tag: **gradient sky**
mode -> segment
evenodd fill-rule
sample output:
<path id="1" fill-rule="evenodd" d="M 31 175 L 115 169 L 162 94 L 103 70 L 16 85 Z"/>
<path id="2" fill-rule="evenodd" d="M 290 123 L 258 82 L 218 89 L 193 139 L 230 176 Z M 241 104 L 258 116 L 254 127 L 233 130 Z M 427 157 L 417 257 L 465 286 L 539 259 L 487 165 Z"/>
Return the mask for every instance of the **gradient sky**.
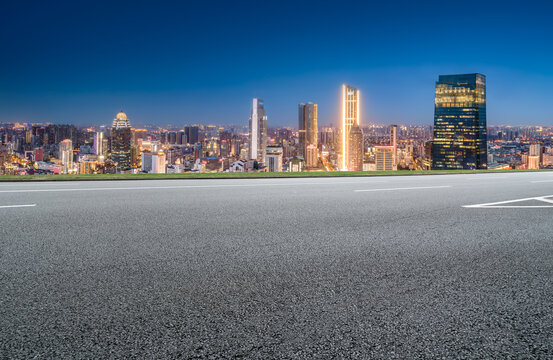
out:
<path id="1" fill-rule="evenodd" d="M 147 123 L 180 125 L 190 123 L 247 124 L 252 96 L 264 98 L 270 126 L 297 125 L 297 103 L 309 101 L 319 102 L 319 125 L 327 125 L 338 121 L 340 85 L 345 82 L 360 89 L 362 96 L 362 121 L 376 123 L 433 124 L 434 84 L 440 74 L 479 72 L 487 76 L 488 124 L 522 124 L 553 125 L 553 6 L 551 2 L 435 1 L 251 1 L 230 0 L 226 1 L 143 1 L 121 2 L 85 1 L 4 1 L 0 7 L 0 121 L 49 122 L 88 125 L 109 124 L 121 106 L 136 126 Z"/>

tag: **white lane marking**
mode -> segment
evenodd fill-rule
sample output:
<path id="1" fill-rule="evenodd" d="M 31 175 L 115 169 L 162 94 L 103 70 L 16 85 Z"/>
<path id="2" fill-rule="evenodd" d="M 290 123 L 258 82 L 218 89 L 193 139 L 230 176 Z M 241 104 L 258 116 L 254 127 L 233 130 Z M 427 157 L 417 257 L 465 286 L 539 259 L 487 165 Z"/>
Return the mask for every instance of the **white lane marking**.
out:
<path id="1" fill-rule="evenodd" d="M 511 200 L 497 202 L 477 204 L 471 205 L 464 205 L 463 208 L 553 208 L 553 199 L 547 199 L 553 196 L 553 195 L 546 195 L 542 196 L 526 198 Z M 526 206 L 522 205 L 504 205 L 507 204 L 518 203 L 525 201 L 538 201 L 552 205 L 530 205 Z"/>
<path id="2" fill-rule="evenodd" d="M 43 192 L 58 192 L 81 191 L 127 190 L 143 190 L 166 189 L 176 189 L 199 188 L 215 188 L 238 187 L 248 187 L 271 186 L 285 186 L 308 185 L 330 185 L 353 184 L 363 184 L 380 183 L 385 181 L 364 181 L 362 182 L 337 182 L 301 183 L 270 183 L 248 184 L 230 184 L 208 185 L 189 185 L 167 186 L 147 186 L 125 187 L 108 187 L 88 188 L 42 189 L 24 189 L 0 190 L 0 193 L 20 193 Z"/>
<path id="3" fill-rule="evenodd" d="M 493 180 L 500 179 L 511 178 L 507 176 L 502 176 L 486 175 L 482 175 L 484 176 L 471 177 L 467 177 L 463 179 L 466 180 L 483 180 L 481 179 L 488 180 Z"/>
<path id="4" fill-rule="evenodd" d="M 12 208 L 29 207 L 33 207 L 37 205 L 35 204 L 24 204 L 22 205 L 6 205 L 0 206 L 0 208 Z"/>
<path id="5" fill-rule="evenodd" d="M 541 206 L 537 205 L 521 206 L 523 205 L 518 206 L 514 205 L 508 206 L 500 206 L 502 205 L 494 206 L 474 206 L 470 205 L 472 206 L 464 206 L 462 207 L 469 208 L 477 208 L 494 209 L 498 208 L 507 209 L 505 208 L 514 209 L 520 209 L 527 208 L 525 209 L 532 208 L 553 208 L 553 204 L 552 206 L 545 206 L 547 205 Z"/>
<path id="6" fill-rule="evenodd" d="M 6 182 L 0 183 L 0 186 L 6 187 L 13 186 L 58 186 L 67 185 L 67 183 L 62 181 L 54 182 L 34 181 L 31 181 L 27 182 Z M 81 183 L 77 181 L 76 181 L 72 184 L 77 185 L 81 185 Z"/>
<path id="7" fill-rule="evenodd" d="M 371 192 L 384 191 L 405 190 L 427 189 L 448 188 L 452 187 L 448 185 L 444 186 L 434 186 L 416 187 L 412 187 L 392 188 L 386 188 L 372 189 L 368 189 L 354 190 L 354 192 Z"/>
<path id="8" fill-rule="evenodd" d="M 549 182 L 553 182 L 553 180 L 539 180 L 537 181 L 531 181 L 531 183 L 542 183 Z"/>

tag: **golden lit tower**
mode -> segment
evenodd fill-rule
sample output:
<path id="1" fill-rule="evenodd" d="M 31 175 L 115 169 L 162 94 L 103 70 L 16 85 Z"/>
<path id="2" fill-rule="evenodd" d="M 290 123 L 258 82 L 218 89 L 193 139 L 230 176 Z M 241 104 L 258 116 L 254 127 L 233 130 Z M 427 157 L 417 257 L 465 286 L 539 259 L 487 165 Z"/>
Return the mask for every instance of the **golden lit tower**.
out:
<path id="1" fill-rule="evenodd" d="M 349 158 L 349 131 L 354 124 L 360 127 L 360 91 L 348 85 L 344 84 L 342 87 L 342 153 L 341 170 L 348 170 Z"/>

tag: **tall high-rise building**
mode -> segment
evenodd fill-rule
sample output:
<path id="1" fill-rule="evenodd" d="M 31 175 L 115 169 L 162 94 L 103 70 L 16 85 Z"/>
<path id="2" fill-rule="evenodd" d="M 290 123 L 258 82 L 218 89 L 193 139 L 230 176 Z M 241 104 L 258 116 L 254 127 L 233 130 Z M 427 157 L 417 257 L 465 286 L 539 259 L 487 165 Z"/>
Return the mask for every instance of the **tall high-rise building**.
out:
<path id="1" fill-rule="evenodd" d="M 390 144 L 393 148 L 393 155 L 392 153 L 393 159 L 393 170 L 397 170 L 398 161 L 397 160 L 397 125 L 391 125 L 390 128 Z"/>
<path id="2" fill-rule="evenodd" d="M 61 164 L 63 168 L 62 171 L 67 174 L 72 169 L 73 163 L 73 147 L 71 139 L 66 139 L 61 141 L 59 145 L 58 151 Z"/>
<path id="3" fill-rule="evenodd" d="M 311 144 L 307 146 L 304 159 L 305 161 L 305 166 L 308 168 L 314 168 L 318 167 L 318 148 L 316 147 L 312 144 Z"/>
<path id="4" fill-rule="evenodd" d="M 531 144 L 529 148 L 528 159 L 527 168 L 530 169 L 538 169 L 540 168 L 541 158 L 541 148 L 540 144 Z"/>
<path id="5" fill-rule="evenodd" d="M 176 144 L 179 145 L 186 144 L 186 139 L 185 132 L 186 131 L 182 130 L 178 132 L 176 138 Z"/>
<path id="6" fill-rule="evenodd" d="M 184 130 L 186 141 L 183 140 L 183 143 L 187 143 L 192 145 L 198 143 L 199 141 L 199 127 L 197 126 L 185 126 Z"/>
<path id="7" fill-rule="evenodd" d="M 353 124 L 349 131 L 348 138 L 348 156 L 349 162 L 347 165 L 347 169 L 350 171 L 363 171 L 363 155 L 364 151 L 363 138 L 363 134 L 361 129 L 357 124 Z"/>
<path id="8" fill-rule="evenodd" d="M 540 156 L 541 154 L 541 145 L 538 143 L 534 143 L 536 144 L 531 144 L 529 148 L 529 156 Z"/>
<path id="9" fill-rule="evenodd" d="M 59 125 L 48 125 L 45 130 L 45 136 L 48 144 L 55 144 L 60 143 L 63 139 L 68 139 L 72 140 L 73 144 L 77 144 L 77 128 L 73 125 Z"/>
<path id="10" fill-rule="evenodd" d="M 112 131 L 112 140 L 111 153 L 113 161 L 117 164 L 117 171 L 125 171 L 131 169 L 131 137 L 132 137 L 130 121 L 125 113 L 121 111 L 116 116 L 113 122 Z"/>
<path id="11" fill-rule="evenodd" d="M 94 153 L 99 156 L 105 155 L 105 153 L 107 149 L 104 149 L 104 140 L 105 136 L 104 131 L 104 126 L 102 126 L 99 131 L 95 132 L 94 137 Z"/>
<path id="12" fill-rule="evenodd" d="M 474 74 L 450 75 L 440 75 L 437 83 L 436 81 L 435 98 L 434 133 L 432 164 L 432 169 L 487 169 L 487 140 L 486 117 L 486 76 L 476 73 Z"/>
<path id="13" fill-rule="evenodd" d="M 168 133 L 167 134 L 167 143 L 173 145 L 175 145 L 177 142 L 177 132 L 170 132 Z"/>
<path id="14" fill-rule="evenodd" d="M 249 120 L 249 137 L 250 159 L 263 163 L 265 162 L 265 157 L 267 142 L 267 118 L 264 107 L 264 102 L 262 99 L 254 98 L 252 104 L 252 109 L 251 116 Z"/>
<path id="15" fill-rule="evenodd" d="M 344 84 L 342 87 L 342 154 L 342 160 L 340 165 L 342 170 L 348 170 L 348 164 L 350 163 L 349 152 L 349 131 L 354 124 L 360 127 L 360 91 L 348 85 Z"/>
<path id="16" fill-rule="evenodd" d="M 310 102 L 306 104 L 302 103 L 298 105 L 298 114 L 299 144 L 298 155 L 305 157 L 307 156 L 307 148 L 310 144 L 317 148 L 318 144 L 318 105 Z"/>

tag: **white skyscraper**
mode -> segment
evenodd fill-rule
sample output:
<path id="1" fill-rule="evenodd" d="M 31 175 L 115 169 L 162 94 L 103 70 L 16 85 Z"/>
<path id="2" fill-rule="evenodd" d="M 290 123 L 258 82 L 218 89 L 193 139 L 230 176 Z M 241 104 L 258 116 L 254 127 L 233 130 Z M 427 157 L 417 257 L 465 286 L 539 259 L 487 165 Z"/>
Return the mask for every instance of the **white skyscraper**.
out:
<path id="1" fill-rule="evenodd" d="M 354 124 L 360 127 L 360 91 L 355 88 L 344 84 L 342 87 L 342 157 L 340 166 L 342 170 L 348 170 L 348 164 L 350 163 L 349 154 L 349 131 Z"/>
<path id="2" fill-rule="evenodd" d="M 107 149 L 104 148 L 104 142 L 105 138 L 104 133 L 104 127 L 102 126 L 99 131 L 97 131 L 94 135 L 94 153 L 99 156 L 104 155 Z"/>
<path id="3" fill-rule="evenodd" d="M 59 149 L 58 149 L 60 161 L 63 167 L 63 172 L 68 173 L 72 170 L 73 164 L 73 148 L 71 139 L 66 139 L 61 141 L 59 145 Z"/>
<path id="4" fill-rule="evenodd" d="M 250 159 L 263 163 L 265 163 L 265 158 L 267 142 L 267 116 L 265 115 L 264 102 L 262 99 L 254 98 L 252 105 L 252 112 L 249 121 L 249 143 Z"/>
<path id="5" fill-rule="evenodd" d="M 397 160 L 397 125 L 391 125 L 390 130 L 390 144 L 393 148 L 393 155 L 392 153 L 393 161 L 393 170 L 397 170 L 398 161 Z"/>

